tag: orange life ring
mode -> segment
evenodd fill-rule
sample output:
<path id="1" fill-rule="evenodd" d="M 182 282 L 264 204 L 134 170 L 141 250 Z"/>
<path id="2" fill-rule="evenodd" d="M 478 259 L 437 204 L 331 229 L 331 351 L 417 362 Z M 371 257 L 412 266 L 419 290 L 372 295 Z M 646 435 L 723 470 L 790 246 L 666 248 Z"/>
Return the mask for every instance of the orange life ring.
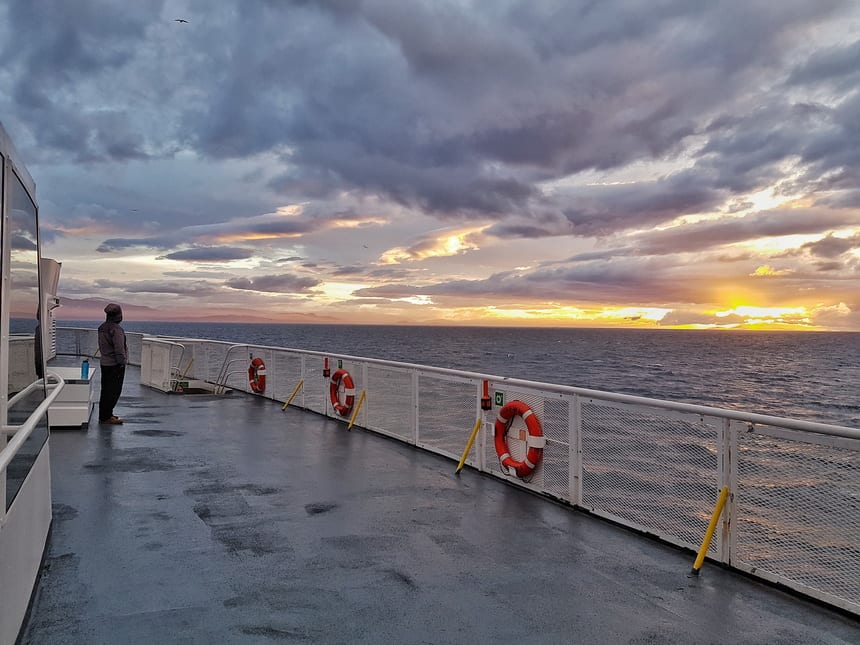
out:
<path id="1" fill-rule="evenodd" d="M 330 381 L 330 398 L 333 408 L 340 416 L 344 416 L 348 415 L 352 408 L 355 398 L 355 393 L 354 384 L 350 375 L 345 369 L 339 369 L 332 374 Z M 344 404 L 340 402 L 339 393 L 341 381 L 343 385 L 345 398 Z"/>
<path id="2" fill-rule="evenodd" d="M 258 357 L 252 359 L 248 371 L 249 386 L 254 393 L 261 394 L 265 391 L 266 383 L 266 369 L 264 361 Z"/>
<path id="3" fill-rule="evenodd" d="M 532 474 L 542 458 L 542 455 L 546 440 L 542 433 L 542 428 L 537 418 L 527 404 L 517 399 L 508 403 L 502 407 L 495 422 L 494 431 L 494 445 L 503 471 L 521 478 L 525 478 Z M 523 461 L 516 461 L 511 456 L 505 438 L 511 422 L 515 416 L 521 416 L 525 422 L 528 432 L 526 442 L 528 447 L 526 456 Z"/>

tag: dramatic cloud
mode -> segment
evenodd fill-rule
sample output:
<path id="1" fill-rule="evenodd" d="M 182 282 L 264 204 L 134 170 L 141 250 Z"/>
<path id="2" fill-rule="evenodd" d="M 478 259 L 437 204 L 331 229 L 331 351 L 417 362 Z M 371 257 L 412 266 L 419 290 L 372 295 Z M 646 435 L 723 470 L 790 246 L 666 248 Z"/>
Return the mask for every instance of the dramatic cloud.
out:
<path id="1" fill-rule="evenodd" d="M 826 258 L 836 258 L 854 249 L 860 249 L 860 233 L 847 237 L 837 237 L 830 233 L 824 238 L 817 241 L 804 244 L 803 248 L 808 250 L 815 256 Z"/>
<path id="2" fill-rule="evenodd" d="M 254 253 L 254 249 L 235 247 L 197 247 L 167 254 L 159 258 L 182 261 L 197 262 L 225 262 L 253 257 Z"/>
<path id="3" fill-rule="evenodd" d="M 697 298 L 695 286 L 671 279 L 659 264 L 651 261 L 630 260 L 609 262 L 586 262 L 567 266 L 549 267 L 527 272 L 507 272 L 495 274 L 480 280 L 457 280 L 426 285 L 390 285 L 358 289 L 354 295 L 363 297 L 405 298 L 415 296 L 444 296 L 456 298 L 478 299 L 485 305 L 494 301 L 551 302 L 573 303 L 582 302 L 607 304 L 618 300 L 639 305 L 666 302 L 693 302 Z"/>
<path id="4" fill-rule="evenodd" d="M 666 308 L 682 312 L 665 320 L 711 319 L 730 303 L 807 307 L 807 319 L 844 327 L 855 319 L 839 311 L 858 284 L 860 221 L 860 6 L 850 0 L 655 2 L 363 0 L 330 2 L 246 0 L 129 3 L 118 0 L 8 0 L 0 5 L 0 113 L 38 185 L 43 254 L 64 262 L 62 284 L 93 298 L 108 274 L 115 289 L 160 303 L 157 295 L 211 289 L 212 310 L 252 302 L 281 313 L 272 293 L 303 294 L 291 304 L 309 316 L 320 309 L 349 321 L 399 321 L 417 315 L 480 322 L 477 306 L 531 307 L 575 318 L 589 307 L 654 307 L 649 312 L 620 314 L 617 319 L 640 323 Z M 183 262 L 189 273 L 167 275 L 175 263 Z M 230 274 L 202 273 L 216 265 Z M 189 23 L 174 22 L 178 10 Z"/>
<path id="5" fill-rule="evenodd" d="M 860 211 L 830 211 L 798 208 L 763 212 L 740 217 L 729 217 L 689 224 L 682 224 L 675 227 L 641 235 L 636 240 L 640 253 L 661 254 L 696 251 L 717 246 L 769 237 L 822 233 L 832 229 L 857 224 Z"/>
<path id="6" fill-rule="evenodd" d="M 217 294 L 218 287 L 208 282 L 198 280 L 192 281 L 168 281 L 146 280 L 131 282 L 123 282 L 106 279 L 95 280 L 95 286 L 98 291 L 107 290 L 117 290 L 123 293 L 132 294 L 144 294 L 148 293 L 181 295 L 195 297 L 209 297 Z"/>
<path id="7" fill-rule="evenodd" d="M 372 224 L 377 220 L 352 212 L 338 212 L 321 215 L 311 212 L 305 212 L 300 208 L 289 208 L 279 212 L 209 224 L 179 227 L 171 233 L 133 238 L 115 238 L 104 240 L 95 251 L 102 253 L 107 253 L 135 247 L 166 250 L 189 244 L 226 241 L 252 241 L 295 238 L 307 234 L 339 227 L 353 227 L 364 224 Z M 196 253 L 206 254 L 201 249 L 214 247 L 198 247 L 173 253 L 171 259 L 193 259 Z M 233 246 L 233 254 L 245 252 Z"/>

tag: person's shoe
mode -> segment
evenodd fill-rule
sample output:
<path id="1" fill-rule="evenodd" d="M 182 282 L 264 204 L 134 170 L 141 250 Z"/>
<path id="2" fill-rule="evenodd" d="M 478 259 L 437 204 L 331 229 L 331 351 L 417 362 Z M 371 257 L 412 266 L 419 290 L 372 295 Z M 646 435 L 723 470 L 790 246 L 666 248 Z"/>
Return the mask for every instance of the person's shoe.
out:
<path id="1" fill-rule="evenodd" d="M 100 420 L 99 423 L 102 424 L 118 425 L 123 423 L 124 422 L 120 419 L 114 416 L 104 420 Z"/>
<path id="2" fill-rule="evenodd" d="M 116 416 L 112 416 L 111 419 L 111 421 L 115 424 L 122 424 L 124 423 L 123 419 L 120 418 Z"/>

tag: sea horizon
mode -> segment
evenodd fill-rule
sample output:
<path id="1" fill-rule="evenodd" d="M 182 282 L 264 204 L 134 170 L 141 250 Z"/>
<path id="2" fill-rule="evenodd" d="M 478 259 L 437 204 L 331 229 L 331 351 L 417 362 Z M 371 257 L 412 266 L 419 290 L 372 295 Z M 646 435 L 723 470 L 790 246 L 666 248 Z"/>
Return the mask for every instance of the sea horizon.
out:
<path id="1" fill-rule="evenodd" d="M 136 323 L 155 324 L 247 325 L 265 326 L 270 325 L 296 325 L 356 327 L 402 327 L 504 329 L 585 330 L 703 332 L 735 333 L 746 332 L 758 334 L 766 333 L 813 334 L 820 333 L 831 334 L 860 334 L 860 330 L 832 329 L 807 329 L 772 327 L 710 327 L 611 325 L 604 326 L 586 325 L 565 325 L 537 324 L 527 325 L 478 323 L 432 322 L 400 322 L 394 323 L 372 322 L 313 321 L 242 320 L 198 319 L 177 319 L 126 319 L 122 322 L 125 326 Z M 71 323 L 85 323 L 98 325 L 105 321 L 103 317 L 98 319 L 56 318 L 57 326 L 67 326 Z"/>

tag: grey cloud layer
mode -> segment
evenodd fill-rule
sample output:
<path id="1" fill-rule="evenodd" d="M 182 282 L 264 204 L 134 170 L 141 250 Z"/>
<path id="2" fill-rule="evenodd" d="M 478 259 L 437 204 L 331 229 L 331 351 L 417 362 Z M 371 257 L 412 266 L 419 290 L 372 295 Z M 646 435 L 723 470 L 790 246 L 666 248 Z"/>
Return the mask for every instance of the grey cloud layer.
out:
<path id="1" fill-rule="evenodd" d="M 157 158 L 187 149 L 204 158 L 231 158 L 264 153 L 279 154 L 284 168 L 267 185 L 292 200 L 327 197 L 347 191 L 382 198 L 443 217 L 533 218 L 536 224 L 500 223 L 495 233 L 514 236 L 593 235 L 658 224 L 682 214 L 710 210 L 735 194 L 770 185 L 788 162 L 798 164 L 800 184 L 851 182 L 860 163 L 860 97 L 856 90 L 858 42 L 840 44 L 802 59 L 787 54 L 786 42 L 802 39 L 815 24 L 851 4 L 836 0 L 714 3 L 477 2 L 473 3 L 399 2 L 190 2 L 189 24 L 179 25 L 165 16 L 163 3 L 79 2 L 12 0 L 6 7 L 6 54 L 15 71 L 11 106 L 42 152 L 83 161 Z M 588 170 L 610 170 L 641 161 L 681 158 L 692 160 L 690 169 L 647 186 L 619 186 L 548 193 L 543 183 Z M 832 90 L 828 105 L 796 105 L 789 88 Z"/>
<path id="2" fill-rule="evenodd" d="M 248 259 L 254 255 L 254 250 L 249 248 L 231 247 L 197 247 L 189 249 L 166 254 L 163 258 L 165 259 L 198 262 L 224 262 L 241 259 Z"/>
<path id="3" fill-rule="evenodd" d="M 689 283 L 673 278 L 663 265 L 656 260 L 638 259 L 586 262 L 570 265 L 541 268 L 531 272 L 500 272 L 485 279 L 473 280 L 458 280 L 426 285 L 397 284 L 361 289 L 354 294 L 359 297 L 402 298 L 419 295 L 467 299 L 477 306 L 500 301 L 523 302 L 557 302 L 568 303 L 579 302 L 603 304 L 615 301 L 634 302 L 641 305 L 670 302 L 693 302 L 700 297 L 697 284 Z"/>
<path id="4" fill-rule="evenodd" d="M 112 238 L 103 241 L 96 251 L 100 253 L 108 253 L 136 247 L 165 250 L 192 243 L 192 248 L 170 253 L 160 257 L 168 259 L 190 261 L 226 261 L 251 257 L 254 251 L 244 247 L 199 245 L 221 239 L 273 237 L 286 238 L 327 229 L 343 222 L 359 222 L 363 217 L 355 212 L 339 210 L 322 215 L 311 209 L 298 215 L 269 214 L 210 224 L 180 227 L 170 233 L 154 236 L 127 238 Z"/>
<path id="5" fill-rule="evenodd" d="M 320 279 L 289 274 L 282 274 L 278 275 L 269 275 L 257 276 L 251 279 L 245 278 L 234 278 L 226 281 L 225 285 L 233 289 L 265 292 L 288 293 L 299 293 L 306 292 L 321 283 Z"/>

